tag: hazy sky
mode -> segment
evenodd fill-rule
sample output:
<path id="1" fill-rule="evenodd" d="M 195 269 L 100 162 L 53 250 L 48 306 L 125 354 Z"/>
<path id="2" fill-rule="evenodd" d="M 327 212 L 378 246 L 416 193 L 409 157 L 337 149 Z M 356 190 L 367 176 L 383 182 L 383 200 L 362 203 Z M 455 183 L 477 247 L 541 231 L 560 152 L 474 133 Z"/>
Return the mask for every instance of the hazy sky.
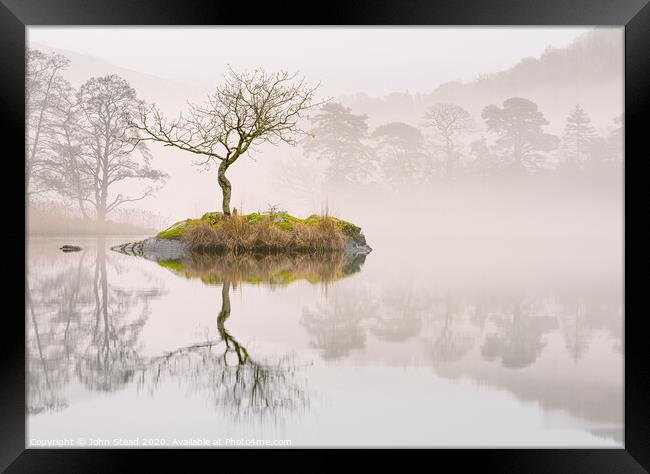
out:
<path id="1" fill-rule="evenodd" d="M 78 86 L 90 76 L 117 73 L 129 79 L 142 99 L 159 104 L 167 114 L 176 115 L 185 106 L 186 100 L 201 101 L 220 79 L 229 62 L 237 70 L 254 68 L 300 70 L 310 82 L 322 81 L 319 95 L 335 97 L 362 92 L 372 96 L 381 96 L 392 92 L 431 93 L 442 83 L 453 80 L 471 80 L 478 75 L 506 70 L 527 57 L 539 57 L 547 47 L 565 48 L 579 36 L 594 28 L 538 27 L 517 28 L 503 27 L 326 27 L 258 27 L 254 28 L 226 27 L 28 27 L 28 44 L 53 48 L 97 58 L 111 64 L 102 64 L 80 56 L 75 58 L 66 74 L 73 84 Z M 269 203 L 281 205 L 301 215 L 321 211 L 325 201 L 334 214 L 350 207 L 336 196 L 322 196 L 316 189 L 322 170 L 309 161 L 305 166 L 301 148 L 267 147 L 256 159 L 241 160 L 228 173 L 233 185 L 233 206 L 249 211 L 264 210 Z M 136 202 L 132 206 L 163 213 L 171 222 L 220 208 L 221 192 L 216 184 L 215 171 L 200 173 L 186 152 L 151 143 L 156 166 L 171 176 L 164 189 L 151 198 Z M 565 115 L 568 106 L 552 87 L 545 103 L 545 111 L 558 109 Z M 381 117 L 382 121 L 406 120 L 396 112 L 395 117 Z M 293 192 L 295 187 L 302 189 L 303 203 Z M 601 114 L 609 120 L 621 112 Z M 598 100 L 611 89 L 599 89 Z M 119 67 L 146 74 L 130 74 Z M 485 97 L 485 104 L 495 101 L 495 97 Z M 160 81 L 154 78 L 172 79 L 175 83 Z M 356 216 L 346 214 L 341 216 L 353 220 Z M 143 184 L 134 181 L 131 185 L 137 187 Z"/>
<path id="2" fill-rule="evenodd" d="M 322 92 L 333 95 L 363 91 L 371 95 L 381 95 L 394 91 L 430 92 L 440 83 L 455 79 L 470 80 L 480 73 L 500 71 L 512 66 L 524 57 L 537 56 L 548 46 L 563 47 L 571 43 L 577 36 L 592 28 L 544 27 L 511 28 L 507 27 L 309 27 L 165 27 L 28 27 L 28 41 L 98 57 L 119 66 L 182 82 L 204 86 L 217 82 L 227 63 L 238 69 L 255 68 L 298 70 L 314 81 L 322 80 Z"/>

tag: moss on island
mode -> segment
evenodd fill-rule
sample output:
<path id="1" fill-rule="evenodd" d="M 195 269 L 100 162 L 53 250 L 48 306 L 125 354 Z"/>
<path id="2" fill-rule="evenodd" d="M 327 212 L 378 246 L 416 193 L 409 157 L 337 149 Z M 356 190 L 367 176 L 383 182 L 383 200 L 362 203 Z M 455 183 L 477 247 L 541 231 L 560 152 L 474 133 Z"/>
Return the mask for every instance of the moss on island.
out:
<path id="1" fill-rule="evenodd" d="M 159 239 L 183 240 L 194 250 L 274 251 L 311 252 L 335 250 L 342 250 L 351 242 L 358 246 L 366 246 L 366 242 L 360 227 L 342 219 L 330 216 L 321 216 L 313 214 L 304 219 L 293 216 L 285 212 L 252 213 L 243 215 L 235 214 L 227 216 L 220 212 L 208 212 L 198 218 L 179 221 L 156 235 Z"/>

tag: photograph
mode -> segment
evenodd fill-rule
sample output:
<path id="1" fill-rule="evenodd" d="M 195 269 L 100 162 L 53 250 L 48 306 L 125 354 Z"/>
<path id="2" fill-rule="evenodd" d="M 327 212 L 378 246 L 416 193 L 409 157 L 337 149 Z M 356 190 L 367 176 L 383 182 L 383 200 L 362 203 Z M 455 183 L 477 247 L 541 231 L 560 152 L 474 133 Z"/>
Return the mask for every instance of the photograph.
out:
<path id="1" fill-rule="evenodd" d="M 25 445 L 26 449 L 115 448 L 624 448 L 624 238 L 625 26 L 204 26 L 36 25 L 25 26 Z"/>

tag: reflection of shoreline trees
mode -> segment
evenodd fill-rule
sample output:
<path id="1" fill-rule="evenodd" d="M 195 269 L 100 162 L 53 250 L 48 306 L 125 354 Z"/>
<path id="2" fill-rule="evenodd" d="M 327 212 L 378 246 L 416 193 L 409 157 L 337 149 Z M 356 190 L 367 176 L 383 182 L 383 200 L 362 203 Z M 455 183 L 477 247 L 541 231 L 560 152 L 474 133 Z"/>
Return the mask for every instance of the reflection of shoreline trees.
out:
<path id="1" fill-rule="evenodd" d="M 272 362 L 261 362 L 250 355 L 249 350 L 226 329 L 226 323 L 231 313 L 230 292 L 232 283 L 227 279 L 221 283 L 221 306 L 217 319 L 218 340 L 179 349 L 147 362 L 141 371 L 138 381 L 139 386 L 153 392 L 166 379 L 177 380 L 191 392 L 207 394 L 214 406 L 222 409 L 231 417 L 235 419 L 251 417 L 258 417 L 262 420 L 272 418 L 278 421 L 282 415 L 289 415 L 306 409 L 309 403 L 308 394 L 296 376 L 297 367 L 288 355 Z"/>
<path id="2" fill-rule="evenodd" d="M 86 251 L 78 255 L 78 263 L 65 268 L 53 276 L 32 275 L 26 276 L 26 304 L 27 320 L 28 412 L 37 413 L 46 410 L 57 410 L 67 406 L 67 401 L 61 392 L 70 379 L 71 372 L 70 367 L 74 362 L 74 356 L 83 333 L 82 320 L 91 304 L 89 269 L 84 264 L 86 260 Z"/>
<path id="3" fill-rule="evenodd" d="M 90 389 L 104 391 L 114 391 L 120 389 L 130 381 L 133 375 L 133 367 L 139 360 L 138 337 L 149 315 L 148 299 L 161 295 L 158 289 L 146 290 L 126 290 L 110 286 L 107 275 L 107 264 L 104 243 L 99 240 L 102 250 L 97 252 L 93 286 L 93 294 L 95 305 L 94 317 L 90 323 L 91 331 L 91 338 L 77 362 L 75 369 L 78 379 Z M 130 319 L 129 309 L 142 302 L 142 310 L 134 319 Z"/>
<path id="4" fill-rule="evenodd" d="M 134 289 L 118 287 L 111 283 L 107 267 L 111 264 L 106 254 L 104 239 L 98 238 L 94 261 L 86 250 L 76 255 L 65 255 L 65 261 L 54 263 L 52 272 L 30 272 L 26 286 L 28 381 L 28 413 L 36 413 L 58 409 L 67 406 L 65 388 L 74 378 L 91 390 L 113 391 L 123 387 L 133 375 L 130 365 L 138 358 L 138 339 L 143 325 L 149 314 L 149 301 L 163 294 L 160 289 Z"/>
<path id="5" fill-rule="evenodd" d="M 494 330 L 487 333 L 481 348 L 481 353 L 484 359 L 491 361 L 500 360 L 503 367 L 514 369 L 527 367 L 537 360 L 545 346 L 543 335 L 557 329 L 557 320 L 549 316 L 532 316 L 537 302 L 524 302 L 516 296 L 511 303 L 492 319 Z"/>
<path id="6" fill-rule="evenodd" d="M 339 359 L 349 355 L 350 351 L 364 348 L 366 340 L 366 331 L 361 322 L 373 316 L 376 305 L 373 296 L 366 292 L 350 294 L 337 292 L 329 296 L 326 304 L 319 304 L 314 309 L 304 308 L 301 323 L 312 338 L 311 345 L 320 351 L 322 359 Z"/>
<path id="7" fill-rule="evenodd" d="M 424 315 L 429 305 L 428 299 L 416 294 L 412 291 L 391 287 L 382 293 L 377 309 L 384 309 L 375 313 L 374 323 L 369 330 L 379 339 L 392 342 L 402 342 L 417 336 L 422 328 Z"/>
<path id="8" fill-rule="evenodd" d="M 471 334 L 465 328 L 458 328 L 456 321 L 460 315 L 460 306 L 449 293 L 446 293 L 442 299 L 439 309 L 436 313 L 437 324 L 438 328 L 432 344 L 432 354 L 435 361 L 444 363 L 459 360 L 469 352 L 475 342 Z"/>
<path id="9" fill-rule="evenodd" d="M 407 288 L 392 286 L 377 294 L 360 287 L 338 288 L 326 295 L 325 301 L 303 309 L 301 323 L 311 338 L 311 345 L 320 351 L 323 359 L 348 357 L 353 349 L 364 349 L 368 333 L 385 342 L 400 342 L 419 337 L 424 341 L 435 364 L 448 364 L 476 354 L 485 361 L 497 363 L 506 369 L 521 368 L 534 365 L 546 347 L 546 338 L 561 333 L 568 356 L 577 361 L 587 350 L 590 339 L 601 333 L 614 340 L 612 350 L 619 351 L 622 329 L 620 300 L 591 301 L 594 295 L 556 297 L 551 295 L 530 296 L 516 295 L 506 298 L 462 298 L 447 292 L 436 297 L 429 294 L 418 294 Z"/>
<path id="10" fill-rule="evenodd" d="M 608 426 L 612 428 L 598 435 L 620 437 L 622 416 L 620 409 L 622 401 L 617 369 L 610 367 L 594 373 L 593 368 L 621 356 L 622 330 L 621 300 L 614 294 L 597 295 L 592 293 L 526 295 L 522 294 L 483 296 L 457 295 L 446 292 L 438 294 L 412 293 L 408 288 L 392 285 L 377 293 L 368 292 L 366 288 L 336 288 L 327 295 L 326 301 L 304 309 L 301 323 L 310 337 L 312 347 L 318 350 L 323 359 L 343 359 L 351 357 L 378 342 L 393 344 L 415 338 L 420 344 L 407 343 L 404 364 L 411 365 L 414 359 L 432 367 L 438 376 L 453 379 L 462 378 L 471 380 L 480 386 L 488 386 L 507 391 L 518 399 L 538 403 L 546 410 L 563 410 L 593 426 Z M 387 345 L 372 349 L 392 353 Z M 596 435 L 599 430 L 588 428 Z M 412 351 L 420 346 L 417 354 Z"/>
<path id="11" fill-rule="evenodd" d="M 558 318 L 566 348 L 575 363 L 579 362 L 588 351 L 591 342 L 599 332 L 606 334 L 615 339 L 614 350 L 618 353 L 622 353 L 622 341 L 620 336 L 623 331 L 623 315 L 621 305 L 610 302 L 592 302 L 571 296 L 563 296 L 559 299 L 562 310 Z"/>

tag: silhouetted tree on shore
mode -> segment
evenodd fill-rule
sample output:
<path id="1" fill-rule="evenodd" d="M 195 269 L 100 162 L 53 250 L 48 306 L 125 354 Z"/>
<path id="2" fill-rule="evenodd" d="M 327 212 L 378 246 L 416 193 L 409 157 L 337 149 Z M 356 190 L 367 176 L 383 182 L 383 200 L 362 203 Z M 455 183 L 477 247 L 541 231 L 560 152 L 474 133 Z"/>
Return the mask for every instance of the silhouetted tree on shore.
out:
<path id="1" fill-rule="evenodd" d="M 77 204 L 84 218 L 90 217 L 91 211 L 99 222 L 104 222 L 108 214 L 125 203 L 140 200 L 152 194 L 167 176 L 150 166 L 151 157 L 145 145 L 128 125 L 127 118 L 138 110 L 141 104 L 129 83 L 117 75 L 90 78 L 76 91 L 62 76 L 62 71 L 70 65 L 66 56 L 43 53 L 37 50 L 28 50 L 26 74 L 26 157 L 25 184 L 28 194 L 43 193 L 55 194 Z M 124 180 L 148 180 L 152 184 L 133 196 L 114 191 Z M 135 158 L 135 150 L 140 152 L 142 159 Z"/>
<path id="2" fill-rule="evenodd" d="M 461 135 L 470 131 L 474 128 L 474 122 L 470 114 L 464 109 L 458 105 L 450 103 L 436 103 L 425 113 L 425 126 L 433 128 L 436 134 L 442 139 L 444 146 L 446 158 L 445 163 L 446 177 L 452 177 L 456 161 L 459 157 L 457 147 Z"/>
<path id="3" fill-rule="evenodd" d="M 539 167 L 545 158 L 544 152 L 552 151 L 558 147 L 559 141 L 557 137 L 543 132 L 542 127 L 549 124 L 534 102 L 523 98 L 514 97 L 505 100 L 502 107 L 495 105 L 489 105 L 483 111 L 481 116 L 485 121 L 488 132 L 494 132 L 498 137 L 495 146 L 506 153 L 505 158 L 518 170 Z"/>
<path id="4" fill-rule="evenodd" d="M 151 156 L 147 148 L 128 126 L 128 117 L 136 111 L 141 103 L 136 96 L 135 90 L 123 79 L 115 75 L 91 78 L 83 84 L 77 94 L 81 120 L 79 124 L 81 131 L 82 153 L 81 172 L 91 178 L 92 186 L 89 194 L 81 198 L 94 207 L 98 221 L 103 222 L 108 214 L 119 206 L 127 202 L 139 201 L 152 194 L 156 189 L 156 185 L 167 177 L 164 173 L 151 167 Z M 150 181 L 154 184 L 135 195 L 112 194 L 111 191 L 117 183 L 133 179 Z M 136 160 L 132 154 L 136 150 L 140 152 L 142 160 Z"/>
<path id="5" fill-rule="evenodd" d="M 423 150 L 424 136 L 417 128 L 402 122 L 393 122 L 380 126 L 374 130 L 371 136 L 376 141 L 376 151 L 379 157 L 382 171 L 385 179 L 389 182 L 396 185 L 412 185 L 419 184 L 426 178 L 426 156 Z"/>
<path id="6" fill-rule="evenodd" d="M 26 117 L 25 166 L 25 188 L 28 195 L 44 192 L 49 189 L 40 179 L 47 170 L 46 163 L 55 134 L 55 125 L 58 120 L 59 104 L 65 92 L 69 85 L 62 76 L 62 71 L 69 66 L 69 61 L 64 55 L 44 53 L 38 50 L 28 49 L 26 53 L 26 77 L 25 83 Z"/>
<path id="7" fill-rule="evenodd" d="M 309 135 L 304 144 L 304 150 L 307 155 L 313 155 L 328 162 L 327 177 L 329 182 L 337 182 L 347 184 L 359 184 L 367 182 L 372 176 L 374 171 L 371 161 L 370 149 L 364 142 L 368 137 L 367 115 L 354 115 L 351 109 L 336 103 L 327 103 L 320 108 L 317 114 L 309 118 L 313 126 L 309 131 Z"/>
<path id="8" fill-rule="evenodd" d="M 570 163 L 574 165 L 579 166 L 587 159 L 591 143 L 596 137 L 596 133 L 594 129 L 591 125 L 591 120 L 587 113 L 584 111 L 580 105 L 576 105 L 575 109 L 571 112 L 567 119 L 562 139 L 562 147 Z"/>

